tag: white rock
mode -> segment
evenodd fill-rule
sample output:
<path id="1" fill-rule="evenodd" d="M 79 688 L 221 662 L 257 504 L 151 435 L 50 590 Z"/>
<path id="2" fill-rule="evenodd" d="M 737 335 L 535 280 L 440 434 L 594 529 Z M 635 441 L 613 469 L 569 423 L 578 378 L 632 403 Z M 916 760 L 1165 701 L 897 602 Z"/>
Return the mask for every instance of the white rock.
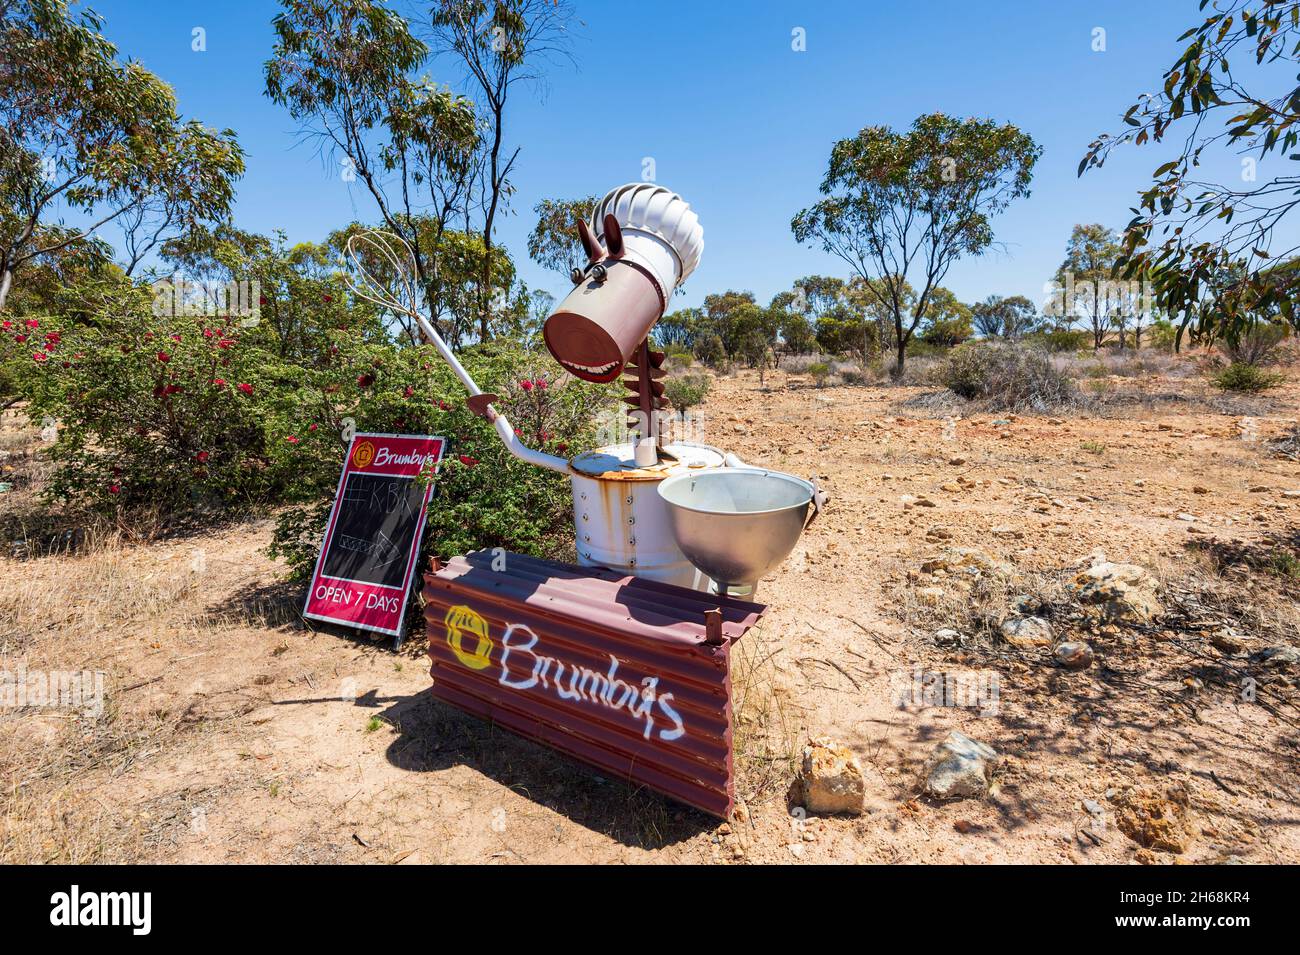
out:
<path id="1" fill-rule="evenodd" d="M 954 730 L 932 753 L 925 766 L 925 793 L 940 799 L 972 797 L 982 797 L 987 794 L 991 776 L 1000 758 L 991 747 Z"/>
<path id="2" fill-rule="evenodd" d="M 1022 649 L 1026 649 L 1051 646 L 1053 639 L 1053 632 L 1047 621 L 1035 616 L 1009 618 L 1001 623 L 1000 631 L 1009 644 Z"/>
<path id="3" fill-rule="evenodd" d="M 1136 565 L 1102 562 L 1078 574 L 1069 586 L 1085 610 L 1103 620 L 1127 620 L 1148 621 L 1162 613 L 1163 609 L 1158 599 L 1156 580 L 1146 569 Z"/>

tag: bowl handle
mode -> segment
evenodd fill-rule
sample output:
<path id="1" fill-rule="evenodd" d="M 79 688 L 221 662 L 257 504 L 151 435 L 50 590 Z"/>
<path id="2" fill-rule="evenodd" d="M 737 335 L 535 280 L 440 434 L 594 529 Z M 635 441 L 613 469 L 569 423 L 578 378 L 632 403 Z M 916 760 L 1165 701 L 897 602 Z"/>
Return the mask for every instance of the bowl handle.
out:
<path id="1" fill-rule="evenodd" d="M 820 487 L 816 475 L 810 478 L 812 489 L 811 503 L 812 507 L 812 512 L 804 525 L 805 532 L 830 500 L 830 493 Z"/>

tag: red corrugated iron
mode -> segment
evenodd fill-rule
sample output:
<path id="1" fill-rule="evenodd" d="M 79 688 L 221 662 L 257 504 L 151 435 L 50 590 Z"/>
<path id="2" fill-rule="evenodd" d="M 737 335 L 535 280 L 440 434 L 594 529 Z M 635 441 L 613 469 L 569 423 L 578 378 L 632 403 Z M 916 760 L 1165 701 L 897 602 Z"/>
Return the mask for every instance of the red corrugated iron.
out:
<path id="1" fill-rule="evenodd" d="M 724 819 L 730 814 L 734 795 L 729 660 L 731 645 L 759 620 L 764 606 L 589 567 L 579 567 L 510 553 L 477 551 L 425 575 L 424 599 L 435 697 L 592 765 L 606 774 L 654 789 Z"/>

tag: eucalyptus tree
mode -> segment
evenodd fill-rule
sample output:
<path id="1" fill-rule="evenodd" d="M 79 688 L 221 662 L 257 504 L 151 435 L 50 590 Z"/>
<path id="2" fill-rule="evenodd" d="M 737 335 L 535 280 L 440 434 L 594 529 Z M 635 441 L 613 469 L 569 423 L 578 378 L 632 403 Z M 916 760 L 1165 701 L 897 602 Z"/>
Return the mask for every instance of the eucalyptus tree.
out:
<path id="1" fill-rule="evenodd" d="M 1178 39 L 1187 44 L 1165 72 L 1158 91 L 1142 94 L 1124 114 L 1122 132 L 1098 136 L 1079 165 L 1079 174 L 1100 166 L 1120 146 L 1172 142 L 1173 157 L 1156 168 L 1123 235 L 1117 264 L 1124 277 L 1148 279 L 1158 311 L 1180 320 L 1179 337 L 1191 325 L 1204 337 L 1237 338 L 1265 314 L 1276 313 L 1290 323 L 1298 313 L 1294 291 L 1274 281 L 1270 265 L 1300 252 L 1293 233 L 1277 228 L 1300 204 L 1300 0 L 1219 0 Z M 1221 153 L 1240 155 L 1240 174 L 1232 181 L 1216 182 L 1204 170 Z"/>
<path id="2" fill-rule="evenodd" d="M 1008 296 L 992 295 L 971 307 L 972 321 L 977 332 L 984 337 L 1000 337 L 1016 339 L 1033 330 L 1038 320 L 1036 307 L 1032 301 L 1024 296 Z"/>
<path id="3" fill-rule="evenodd" d="M 411 250 L 415 275 L 429 317 L 437 324 L 447 319 L 443 269 L 448 247 L 443 235 L 459 222 L 469 223 L 475 156 L 481 145 L 478 113 L 472 100 L 420 74 L 431 54 L 425 43 L 412 34 L 408 20 L 376 0 L 283 0 L 283 10 L 272 20 L 277 42 L 264 68 L 266 95 L 298 121 L 304 134 L 337 164 L 342 182 L 360 181 L 376 205 L 382 226 L 401 237 Z"/>
<path id="4" fill-rule="evenodd" d="M 559 61 L 570 61 L 571 30 L 576 17 L 566 0 L 434 0 L 429 10 L 430 44 L 439 53 L 449 54 L 461 63 L 470 81 L 485 123 L 484 148 L 477 156 L 473 177 L 485 251 L 480 285 L 481 335 L 487 338 L 493 290 L 492 251 L 497 220 L 513 190 L 509 177 L 520 154 L 520 146 L 510 149 L 506 141 L 506 110 L 512 90 L 520 84 L 539 85 L 544 79 L 544 68 Z"/>
<path id="5" fill-rule="evenodd" d="M 0 5 L 0 177 L 0 308 L 6 303 L 17 270 L 75 248 L 94 252 L 96 240 L 110 223 L 120 226 L 125 239 L 125 270 L 129 275 L 160 243 L 200 224 L 228 216 L 236 181 L 244 172 L 243 154 L 231 130 L 218 131 L 179 116 L 175 95 L 166 83 L 137 62 L 119 60 L 116 47 L 102 36 L 102 18 L 89 11 L 74 14 L 65 0 L 10 0 Z"/>
<path id="6" fill-rule="evenodd" d="M 896 354 L 895 375 L 902 375 L 907 343 L 925 317 L 933 297 L 953 263 L 964 256 L 980 255 L 995 244 L 991 220 L 1016 199 L 1026 195 L 1041 148 L 1014 125 L 979 119 L 959 119 L 936 113 L 919 117 L 906 133 L 883 126 L 866 127 L 855 136 L 835 143 L 820 191 L 824 198 L 795 215 L 791 226 L 798 242 L 815 243 L 846 262 L 889 317 L 893 325 Z M 908 285 L 917 290 L 914 303 L 904 300 Z"/>

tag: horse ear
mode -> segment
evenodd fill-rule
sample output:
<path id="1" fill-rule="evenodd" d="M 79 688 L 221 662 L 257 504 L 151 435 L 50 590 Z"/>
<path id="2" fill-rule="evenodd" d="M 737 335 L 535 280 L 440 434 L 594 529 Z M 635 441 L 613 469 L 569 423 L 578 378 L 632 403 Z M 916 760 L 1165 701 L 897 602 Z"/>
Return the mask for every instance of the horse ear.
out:
<path id="1" fill-rule="evenodd" d="M 621 256 L 624 250 L 623 238 L 621 234 L 621 228 L 613 213 L 607 213 L 604 218 L 605 240 L 609 256 L 615 258 Z"/>
<path id="2" fill-rule="evenodd" d="M 579 237 L 589 262 L 594 262 L 603 257 L 604 252 L 585 220 L 578 220 L 578 227 Z"/>

